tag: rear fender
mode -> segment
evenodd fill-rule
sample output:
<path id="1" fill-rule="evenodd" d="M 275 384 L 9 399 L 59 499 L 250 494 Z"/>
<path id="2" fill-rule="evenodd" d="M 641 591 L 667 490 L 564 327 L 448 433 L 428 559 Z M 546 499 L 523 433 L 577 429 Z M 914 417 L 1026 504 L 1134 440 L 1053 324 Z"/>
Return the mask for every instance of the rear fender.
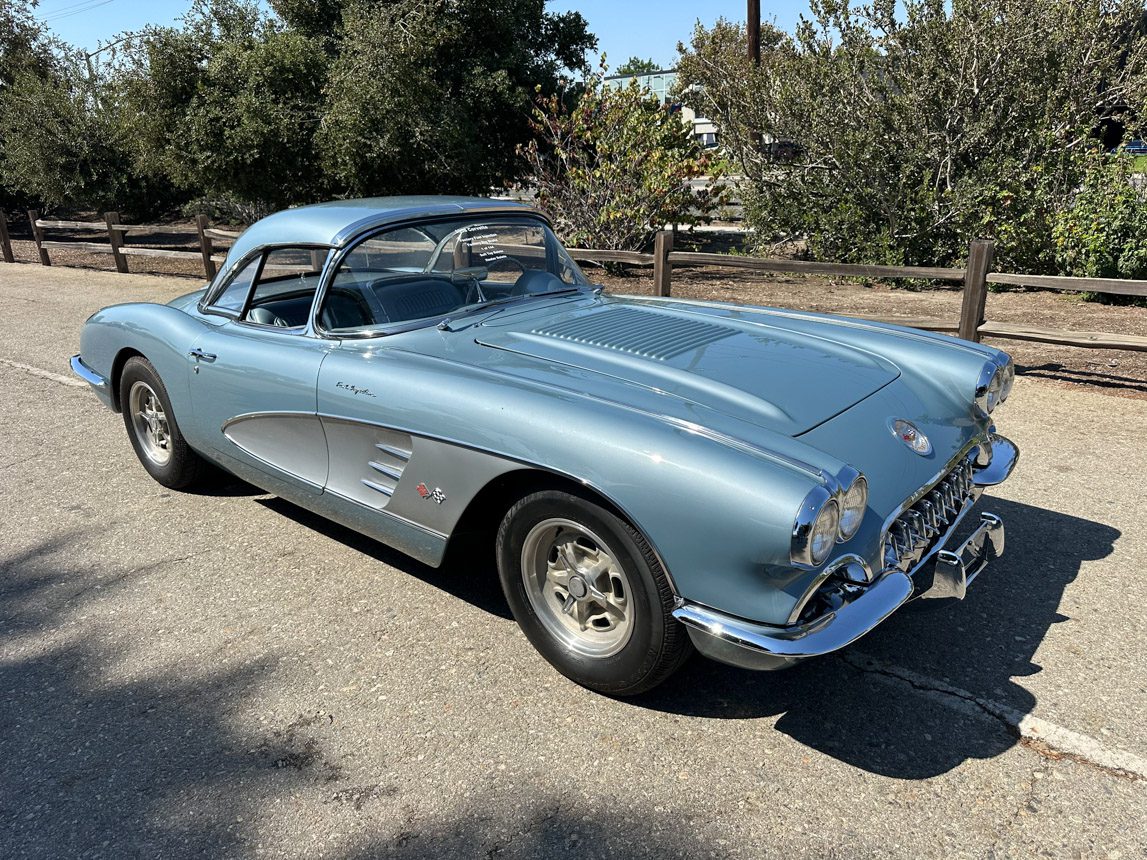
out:
<path id="1" fill-rule="evenodd" d="M 81 334 L 81 355 L 84 362 L 96 372 L 108 379 L 114 404 L 118 405 L 117 373 L 122 367 L 122 357 L 127 352 L 140 353 L 154 366 L 164 384 L 176 416 L 191 414 L 191 404 L 188 377 L 190 365 L 187 352 L 209 326 L 174 307 L 149 303 L 132 303 L 113 306 L 100 310 L 88 320 Z M 180 429 L 190 429 L 191 422 L 184 422 Z M 195 446 L 202 441 L 189 437 L 189 441 Z"/>

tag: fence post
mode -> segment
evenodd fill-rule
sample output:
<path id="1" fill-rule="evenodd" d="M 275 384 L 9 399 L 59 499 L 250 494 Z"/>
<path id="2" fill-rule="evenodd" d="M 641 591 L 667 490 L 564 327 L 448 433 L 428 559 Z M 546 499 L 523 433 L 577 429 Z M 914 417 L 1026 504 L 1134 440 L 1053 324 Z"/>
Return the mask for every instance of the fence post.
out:
<path id="1" fill-rule="evenodd" d="M 11 263 L 15 262 L 6 221 L 6 217 L 1 209 L 0 211 L 0 252 L 4 262 Z"/>
<path id="2" fill-rule="evenodd" d="M 123 244 L 123 233 L 119 230 L 113 229 L 113 225 L 120 225 L 120 214 L 116 212 L 107 212 L 104 216 L 113 258 L 118 272 L 123 273 L 129 272 L 126 256 L 121 251 Z"/>
<path id="3" fill-rule="evenodd" d="M 990 240 L 973 240 L 970 245 L 964 284 L 958 337 L 979 343 L 980 339 L 979 327 L 984 323 L 987 286 L 987 275 L 991 267 L 994 253 L 994 242 Z"/>
<path id="4" fill-rule="evenodd" d="M 34 240 L 36 244 L 41 264 L 45 266 L 51 266 L 51 260 L 48 251 L 43 246 L 44 236 L 43 229 L 37 223 L 41 214 L 39 210 L 29 210 L 28 215 Z"/>
<path id="5" fill-rule="evenodd" d="M 673 232 L 666 230 L 656 232 L 654 246 L 654 266 L 653 270 L 654 290 L 655 295 L 668 297 L 671 293 L 671 281 L 672 267 L 668 260 L 668 255 L 673 249 Z"/>
<path id="6" fill-rule="evenodd" d="M 206 215 L 202 213 L 196 216 L 196 226 L 206 278 L 212 279 L 216 276 L 217 270 L 213 255 L 213 243 L 211 237 L 207 235 L 208 219 Z"/>

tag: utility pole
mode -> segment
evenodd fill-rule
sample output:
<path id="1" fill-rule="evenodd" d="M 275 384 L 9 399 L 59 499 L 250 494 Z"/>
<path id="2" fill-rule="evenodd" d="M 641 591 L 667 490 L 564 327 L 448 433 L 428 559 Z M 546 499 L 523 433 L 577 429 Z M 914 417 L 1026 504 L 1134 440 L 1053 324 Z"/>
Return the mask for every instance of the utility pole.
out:
<path id="1" fill-rule="evenodd" d="M 747 12 L 748 54 L 749 60 L 756 66 L 760 66 L 760 23 L 761 19 L 760 0 L 747 0 L 748 7 Z"/>

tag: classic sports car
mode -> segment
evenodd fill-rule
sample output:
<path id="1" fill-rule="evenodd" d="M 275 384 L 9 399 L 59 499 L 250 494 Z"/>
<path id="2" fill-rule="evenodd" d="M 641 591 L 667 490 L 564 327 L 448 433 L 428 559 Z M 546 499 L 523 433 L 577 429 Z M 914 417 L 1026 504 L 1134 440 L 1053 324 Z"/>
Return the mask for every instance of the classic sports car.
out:
<path id="1" fill-rule="evenodd" d="M 164 486 L 181 489 L 207 477 L 210 464 L 436 566 L 465 537 L 493 549 L 508 605 L 530 641 L 558 670 L 580 684 L 611 695 L 635 694 L 663 681 L 693 650 L 737 666 L 770 670 L 847 646 L 916 596 L 957 596 L 1003 548 L 1003 524 L 993 515 L 968 516 L 982 490 L 1009 477 L 1018 456 L 1014 445 L 994 432 L 992 413 L 1007 397 L 1015 374 L 1008 355 L 985 346 L 889 325 L 808 313 L 687 300 L 608 296 L 588 282 L 541 215 L 527 207 L 483 199 L 431 197 L 341 201 L 279 212 L 239 236 L 210 286 L 165 305 L 124 303 L 90 317 L 72 367 L 110 408 L 119 411 L 143 467 Z"/>

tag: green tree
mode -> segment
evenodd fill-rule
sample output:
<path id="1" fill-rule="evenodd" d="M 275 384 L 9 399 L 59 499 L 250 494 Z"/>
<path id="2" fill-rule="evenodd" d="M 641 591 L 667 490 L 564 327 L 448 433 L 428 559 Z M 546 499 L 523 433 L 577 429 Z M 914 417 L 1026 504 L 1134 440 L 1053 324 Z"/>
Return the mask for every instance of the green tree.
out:
<path id="1" fill-rule="evenodd" d="M 312 199 L 326 188 L 313 142 L 322 115 L 322 92 L 330 59 L 319 41 L 264 15 L 254 3 L 237 0 L 215 0 L 197 4 L 181 27 L 148 29 L 129 45 L 115 83 L 120 97 L 122 126 L 132 128 L 137 167 L 142 174 L 168 178 L 188 196 L 201 196 L 213 201 L 239 201 L 240 212 L 250 217 L 297 202 Z"/>
<path id="2" fill-rule="evenodd" d="M 614 74 L 620 76 L 638 76 L 652 74 L 662 70 L 652 59 L 645 59 L 634 56 L 632 56 L 618 67 Z"/>
<path id="3" fill-rule="evenodd" d="M 1147 59 L 1142 2 L 1105 0 L 879 0 L 858 7 L 847 0 L 814 0 L 793 36 L 771 32 L 763 39 L 761 69 L 753 69 L 745 58 L 741 28 L 723 21 L 711 30 L 699 27 L 689 48 L 680 47 L 679 79 L 685 100 L 720 123 L 723 141 L 744 173 L 747 214 L 762 242 L 803 241 L 810 257 L 912 264 L 952 264 L 963 258 L 970 237 L 995 237 L 1000 264 L 1039 271 L 1055 268 L 1052 225 L 1082 179 L 1101 123 L 1131 121 L 1130 107 L 1145 105 L 1144 72 Z"/>
<path id="4" fill-rule="evenodd" d="M 416 192 L 483 192 L 514 180 L 518 169 L 514 149 L 529 137 L 529 106 L 533 91 L 555 92 L 563 69 L 583 67 L 585 52 L 596 44 L 579 13 L 545 13 L 544 0 L 395 0 L 385 3 L 352 2 L 344 12 L 343 40 L 326 89 L 326 108 L 318 138 L 323 164 L 335 185 L 353 195 Z"/>
<path id="5" fill-rule="evenodd" d="M 1099 155 L 1091 158 L 1084 181 L 1068 206 L 1057 215 L 1053 229 L 1057 263 L 1062 272 L 1071 276 L 1140 279 L 1147 278 L 1147 209 L 1141 177 L 1136 175 L 1132 157 L 1124 155 Z"/>
<path id="6" fill-rule="evenodd" d="M 633 81 L 626 87 L 605 86 L 602 73 L 588 78 L 575 104 L 568 108 L 560 94 L 539 97 L 534 113 L 534 138 L 520 150 L 541 203 L 552 214 L 557 232 L 569 244 L 584 247 L 637 250 L 648 247 L 655 233 L 667 224 L 695 224 L 707 218 L 722 201 L 723 165 L 702 149 L 678 114 L 662 107 L 653 94 Z M 694 179 L 710 177 L 706 190 L 694 189 Z"/>
<path id="7" fill-rule="evenodd" d="M 36 0 L 3 0 L 0 4 L 0 89 L 12 85 L 20 74 L 28 74 L 42 80 L 60 71 L 56 55 L 59 46 L 41 24 L 34 18 L 33 11 L 38 4 Z"/>

